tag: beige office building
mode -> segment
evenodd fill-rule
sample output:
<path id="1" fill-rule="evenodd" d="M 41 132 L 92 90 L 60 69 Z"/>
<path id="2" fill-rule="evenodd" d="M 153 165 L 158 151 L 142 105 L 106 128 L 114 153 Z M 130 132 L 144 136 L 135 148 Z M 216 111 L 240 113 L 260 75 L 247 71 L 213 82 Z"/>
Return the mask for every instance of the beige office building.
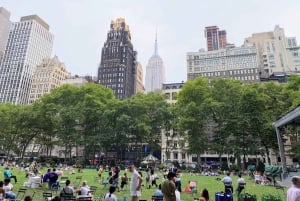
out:
<path id="1" fill-rule="evenodd" d="M 6 8 L 0 7 L 0 62 L 1 64 L 1 60 L 4 53 L 8 38 L 10 30 L 11 24 L 12 24 L 10 20 L 10 12 L 5 9 Z"/>
<path id="2" fill-rule="evenodd" d="M 138 61 L 136 71 L 136 75 L 134 76 L 136 76 L 135 80 L 136 78 L 135 85 L 135 93 L 141 92 L 142 94 L 145 90 L 143 83 L 143 70 L 142 66 Z"/>
<path id="3" fill-rule="evenodd" d="M 176 130 L 172 128 L 167 128 L 169 129 L 162 129 L 161 132 L 161 162 L 163 163 L 166 161 L 178 161 L 179 163 L 186 162 L 192 162 L 192 158 L 191 156 L 187 154 L 185 149 L 187 146 L 186 140 L 181 136 L 179 134 Z M 171 83 L 169 84 L 163 84 L 162 87 L 162 92 L 165 96 L 166 97 L 166 101 L 170 104 L 175 104 L 177 99 L 177 96 L 184 84 L 185 83 Z"/>
<path id="4" fill-rule="evenodd" d="M 60 62 L 57 56 L 55 56 L 52 58 L 43 59 L 43 61 L 41 64 L 37 66 L 33 76 L 33 80 L 31 85 L 29 97 L 28 102 L 30 104 L 41 97 L 43 94 L 48 93 L 54 89 L 62 85 L 63 81 L 63 80 L 67 79 L 70 75 L 70 74 L 66 69 L 64 63 Z"/>
<path id="5" fill-rule="evenodd" d="M 256 33 L 252 34 L 252 36 L 245 39 L 244 44 L 246 45 L 250 44 L 256 46 L 257 55 L 257 59 L 259 67 L 260 67 L 261 77 L 268 77 L 275 72 L 291 72 L 298 71 L 300 67 L 300 46 L 298 45 L 295 37 L 286 37 L 283 28 L 281 28 L 277 25 L 273 31 L 268 32 Z"/>
<path id="6" fill-rule="evenodd" d="M 234 45 L 229 45 L 224 49 L 222 49 L 211 51 L 187 52 L 187 74 L 188 80 L 192 80 L 198 77 L 203 77 L 208 78 L 208 80 L 215 78 L 229 78 L 246 82 L 259 82 L 259 70 L 257 60 L 256 58 L 257 56 L 255 47 L 252 45 L 246 45 L 242 47 L 234 47 Z"/>

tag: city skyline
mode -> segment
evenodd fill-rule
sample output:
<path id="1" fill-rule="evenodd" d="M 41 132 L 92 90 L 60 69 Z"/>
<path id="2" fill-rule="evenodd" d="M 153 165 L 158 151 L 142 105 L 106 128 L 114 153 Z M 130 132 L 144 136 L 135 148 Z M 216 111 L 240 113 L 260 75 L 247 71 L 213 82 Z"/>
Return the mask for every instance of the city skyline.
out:
<path id="1" fill-rule="evenodd" d="M 272 31 L 276 24 L 285 29 L 286 36 L 300 38 L 300 27 L 296 27 L 300 14 L 297 10 L 300 6 L 300 2 L 293 0 L 283 2 L 267 0 L 263 1 L 253 0 L 246 3 L 233 0 L 222 2 L 215 0 L 210 2 L 202 1 L 179 1 L 175 2 L 168 0 L 162 2 L 157 0 L 149 1 L 104 1 L 92 0 L 88 1 L 70 0 L 59 1 L 55 0 L 41 2 L 37 0 L 18 1 L 14 0 L 2 0 L 0 5 L 7 9 L 11 14 L 11 22 L 17 22 L 23 16 L 37 14 L 50 25 L 51 31 L 54 35 L 54 50 L 51 55 L 57 55 L 66 64 L 66 68 L 73 74 L 97 76 L 97 69 L 99 65 L 102 45 L 106 39 L 107 28 L 112 20 L 119 17 L 124 17 L 131 30 L 133 44 L 138 54 L 138 59 L 141 63 L 145 73 L 148 60 L 153 51 L 153 37 L 157 29 L 160 43 L 160 55 L 165 62 L 167 83 L 186 81 L 186 53 L 204 48 L 206 49 L 206 43 L 204 32 L 205 26 L 218 26 L 227 31 L 227 39 L 230 43 L 234 43 L 239 47 L 245 39 L 255 33 Z"/>

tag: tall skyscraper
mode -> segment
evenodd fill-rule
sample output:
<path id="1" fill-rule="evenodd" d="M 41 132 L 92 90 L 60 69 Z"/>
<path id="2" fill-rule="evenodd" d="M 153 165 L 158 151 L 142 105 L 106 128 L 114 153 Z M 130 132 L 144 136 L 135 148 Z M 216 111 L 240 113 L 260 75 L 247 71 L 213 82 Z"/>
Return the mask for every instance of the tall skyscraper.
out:
<path id="1" fill-rule="evenodd" d="M 60 61 L 59 60 L 57 56 L 52 57 L 54 58 L 49 58 L 43 59 L 43 62 L 39 65 L 37 66 L 33 76 L 33 80 L 30 89 L 28 103 L 30 104 L 41 97 L 43 94 L 51 92 L 54 89 L 62 85 L 62 82 L 70 76 L 70 73 L 66 71 L 65 64 Z"/>
<path id="2" fill-rule="evenodd" d="M 136 77 L 135 86 L 136 84 L 135 89 L 135 93 L 141 92 L 141 93 L 145 91 L 144 85 L 143 82 L 143 70 L 142 66 L 138 61 L 136 72 Z"/>
<path id="3" fill-rule="evenodd" d="M 0 7 L 0 62 L 1 64 L 1 59 L 4 53 L 6 44 L 8 39 L 10 28 L 11 26 L 10 15 L 9 11 L 2 7 Z"/>
<path id="4" fill-rule="evenodd" d="M 260 69 L 261 77 L 268 77 L 274 73 L 279 72 L 294 72 L 300 70 L 300 46 L 298 45 L 295 37 L 286 37 L 283 28 L 281 28 L 277 25 L 273 31 L 252 34 L 252 36 L 245 39 L 244 44 L 246 45 L 250 44 L 251 45 L 255 45 L 257 53 L 257 59 Z"/>
<path id="5" fill-rule="evenodd" d="M 125 19 L 119 18 L 111 22 L 110 29 L 107 35 L 107 39 L 102 49 L 101 60 L 100 65 L 98 69 L 98 83 L 112 89 L 117 98 L 122 99 L 129 97 L 135 93 L 136 67 L 137 69 L 137 52 L 133 50 L 133 45 L 131 41 L 131 36 L 129 26 L 125 24 Z"/>
<path id="6" fill-rule="evenodd" d="M 216 26 L 207 26 L 209 27 L 205 27 L 205 35 L 207 42 L 207 50 L 210 51 L 214 50 L 223 49 L 226 47 L 227 42 L 227 38 L 226 31 L 224 30 L 218 30 L 220 29 Z"/>
<path id="7" fill-rule="evenodd" d="M 153 55 L 149 60 L 146 69 L 145 88 L 147 93 L 148 92 L 155 91 L 155 90 L 162 89 L 162 84 L 165 83 L 165 70 L 164 66 L 163 61 L 159 55 L 158 56 L 158 51 L 157 34 L 156 36 L 154 49 L 154 53 Z"/>
<path id="8" fill-rule="evenodd" d="M 21 17 L 20 22 L 13 23 L 10 31 L 8 40 L 2 62 L 0 68 L 0 102 L 11 102 L 17 104 L 28 104 L 29 89 L 31 85 L 33 74 L 37 65 L 41 63 L 43 59 L 51 56 L 53 41 L 53 35 L 49 31 L 49 25 L 36 15 Z"/>

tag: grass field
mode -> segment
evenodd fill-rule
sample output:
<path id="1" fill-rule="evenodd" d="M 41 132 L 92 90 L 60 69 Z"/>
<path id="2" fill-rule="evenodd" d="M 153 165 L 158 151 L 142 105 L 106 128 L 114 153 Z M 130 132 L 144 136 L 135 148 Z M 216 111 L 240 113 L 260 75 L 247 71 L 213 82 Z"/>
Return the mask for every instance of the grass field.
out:
<path id="1" fill-rule="evenodd" d="M 194 195 L 182 192 L 181 195 L 181 201 L 193 201 L 195 197 L 199 197 L 199 193 L 202 188 L 207 188 L 209 192 L 210 198 L 211 201 L 215 200 L 214 196 L 216 192 L 224 191 L 223 183 L 221 181 L 217 181 L 215 176 L 207 176 L 191 175 L 188 173 L 182 173 L 181 181 L 182 183 L 182 190 L 187 185 L 188 181 L 196 181 L 198 185 L 197 186 L 197 195 Z M 107 192 L 108 186 L 104 187 L 101 183 L 97 178 L 97 171 L 94 169 L 84 169 L 82 173 L 76 173 L 72 175 L 65 171 L 64 172 L 64 176 L 68 176 L 72 183 L 77 187 L 75 181 L 76 176 L 82 176 L 82 181 L 85 180 L 87 181 L 89 186 L 98 186 L 97 190 L 95 193 L 95 197 L 98 198 L 102 195 Z M 286 190 L 288 189 L 279 190 L 274 187 L 270 186 L 266 186 L 254 184 L 248 176 L 244 177 L 247 183 L 245 189 L 246 193 L 256 194 L 258 201 L 260 201 L 262 194 L 280 195 L 283 201 L 285 200 Z M 28 195 L 32 195 L 34 192 L 34 201 L 43 201 L 42 194 L 45 191 L 51 192 L 47 188 L 47 184 L 44 184 L 44 186 L 40 188 L 35 189 L 27 188 L 26 193 Z M 12 173 L 18 177 L 18 183 L 14 184 L 14 181 L 12 179 L 12 183 L 14 186 L 15 191 L 17 194 L 18 189 L 23 186 L 23 184 L 27 179 L 24 172 L 17 169 L 13 169 Z M 153 194 L 155 190 L 155 186 L 148 190 L 144 185 L 142 192 L 142 197 L 139 199 L 150 201 Z M 126 197 L 128 201 L 130 198 L 129 185 L 127 185 L 125 190 L 115 193 L 119 199 Z M 161 183 L 164 180 L 162 174 L 158 173 L 160 178 L 157 182 L 157 184 Z M 236 186 L 237 177 L 233 177 L 234 182 L 233 184 L 235 190 Z M 3 179 L 3 167 L 0 168 L 1 179 Z M 53 195 L 59 195 L 59 192 L 53 191 Z M 109 175 L 106 171 L 103 176 L 105 178 Z M 47 169 L 45 168 L 40 171 L 44 174 Z M 143 172 L 144 178 L 143 177 L 145 185 L 145 177 L 146 173 Z M 234 200 L 237 200 L 237 196 L 234 194 Z M 222 178 L 223 174 L 219 177 Z"/>

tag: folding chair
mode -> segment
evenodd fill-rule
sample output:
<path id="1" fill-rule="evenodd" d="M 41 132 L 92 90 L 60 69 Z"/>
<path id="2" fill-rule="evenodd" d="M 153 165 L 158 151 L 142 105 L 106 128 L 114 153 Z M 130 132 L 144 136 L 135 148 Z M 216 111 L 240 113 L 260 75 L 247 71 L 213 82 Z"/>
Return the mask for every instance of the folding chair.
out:
<path id="1" fill-rule="evenodd" d="M 20 188 L 17 193 L 16 197 L 17 198 L 11 201 L 22 201 L 26 193 L 26 190 L 28 189 L 24 188 Z"/>
<path id="2" fill-rule="evenodd" d="M 90 186 L 90 193 L 94 195 L 95 195 L 96 189 L 97 191 L 97 186 Z"/>
<path id="3" fill-rule="evenodd" d="M 56 195 L 59 189 L 60 189 L 60 185 L 59 182 L 56 182 L 52 184 L 50 190 L 52 191 L 56 191 Z"/>
<path id="4" fill-rule="evenodd" d="M 33 200 L 34 197 L 36 192 L 34 191 L 31 197 L 32 199 L 33 201 L 34 199 Z"/>
<path id="5" fill-rule="evenodd" d="M 163 196 L 152 196 L 151 200 L 154 201 L 163 201 Z"/>
<path id="6" fill-rule="evenodd" d="M 76 197 L 72 195 L 62 195 L 61 198 L 63 198 L 64 201 L 75 201 L 76 199 Z"/>
<path id="7" fill-rule="evenodd" d="M 100 176 L 94 176 L 94 182 L 99 183 L 100 178 L 98 177 Z"/>
<path id="8" fill-rule="evenodd" d="M 52 193 L 50 192 L 43 192 L 43 195 L 42 193 L 44 201 L 49 201 L 47 200 L 52 199 Z"/>
<path id="9" fill-rule="evenodd" d="M 103 185 L 103 188 L 105 188 L 107 184 L 108 185 L 109 184 L 108 180 L 103 177 L 102 180 L 101 184 Z"/>
<path id="10" fill-rule="evenodd" d="M 66 177 L 62 176 L 60 179 L 60 184 L 65 184 L 66 182 L 67 179 L 68 181 L 68 177 Z"/>
<path id="11" fill-rule="evenodd" d="M 78 197 L 77 200 L 80 201 L 92 201 L 93 200 L 92 197 Z"/>
<path id="12" fill-rule="evenodd" d="M 104 201 L 105 199 L 105 195 L 107 194 L 102 194 L 98 197 L 99 198 L 94 200 L 96 201 Z"/>
<path id="13" fill-rule="evenodd" d="M 79 186 L 82 179 L 82 176 L 76 176 L 74 184 L 74 187 L 78 187 Z"/>

